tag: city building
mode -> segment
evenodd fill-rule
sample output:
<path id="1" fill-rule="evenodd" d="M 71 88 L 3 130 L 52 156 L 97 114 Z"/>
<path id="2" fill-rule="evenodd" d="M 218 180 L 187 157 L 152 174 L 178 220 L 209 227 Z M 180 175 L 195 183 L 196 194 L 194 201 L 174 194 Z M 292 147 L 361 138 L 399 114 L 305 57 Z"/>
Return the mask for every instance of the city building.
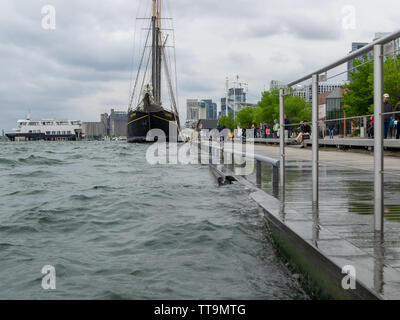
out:
<path id="1" fill-rule="evenodd" d="M 214 120 L 217 119 L 217 104 L 210 99 L 205 99 L 201 100 L 195 99 L 187 99 L 187 126 L 190 126 L 190 124 L 195 123 L 202 119 Z"/>
<path id="2" fill-rule="evenodd" d="M 353 42 L 352 44 L 352 48 L 350 52 L 348 53 L 350 54 L 358 50 L 367 45 L 368 45 L 368 43 L 358 42 Z M 353 68 L 353 64 L 354 60 L 350 60 L 352 61 L 349 61 L 347 67 L 348 70 L 347 75 L 347 80 L 349 81 L 353 80 L 351 78 L 351 72 L 356 72 L 356 70 L 352 70 Z"/>
<path id="3" fill-rule="evenodd" d="M 200 119 L 199 110 L 199 103 L 198 99 L 187 99 L 187 103 L 186 101 L 187 107 L 187 121 L 197 121 Z"/>
<path id="4" fill-rule="evenodd" d="M 308 102 L 312 102 L 313 95 L 312 94 L 312 85 L 306 85 L 304 86 L 298 86 L 293 89 L 293 93 L 292 94 L 293 96 L 297 96 L 303 98 Z M 324 83 L 320 82 L 318 86 L 318 94 L 322 94 L 328 92 L 330 92 L 341 87 L 347 83 L 342 81 L 343 82 L 333 83 Z"/>
<path id="5" fill-rule="evenodd" d="M 325 92 L 327 93 L 320 94 L 318 97 L 318 113 L 319 117 L 318 117 L 321 122 L 320 123 L 320 130 L 322 133 L 323 137 L 325 137 L 325 134 L 329 125 L 329 123 L 326 123 L 326 101 L 327 97 L 332 93 L 330 92 Z"/>
<path id="6" fill-rule="evenodd" d="M 212 101 L 213 100 L 202 100 L 202 103 L 204 103 L 206 108 L 206 119 L 209 120 L 216 120 L 217 118 L 217 104 Z"/>
<path id="7" fill-rule="evenodd" d="M 326 121 L 337 119 L 343 119 L 345 115 L 343 109 L 343 89 L 339 88 L 335 88 L 326 98 Z M 339 120 L 334 122 L 335 126 L 335 135 L 339 135 L 343 136 L 351 133 L 351 121 L 349 120 L 347 121 L 343 120 Z"/>
<path id="8" fill-rule="evenodd" d="M 235 115 L 242 109 L 247 106 L 246 99 L 247 101 L 247 95 L 245 89 L 246 88 L 230 88 L 228 91 L 228 114 L 235 111 Z M 226 97 L 222 98 L 221 99 L 221 111 L 220 116 L 225 116 L 227 115 L 226 110 Z"/>
<path id="9" fill-rule="evenodd" d="M 108 120 L 109 121 L 109 125 L 107 129 L 108 129 L 109 133 L 108 135 L 112 137 L 126 137 L 127 135 L 127 116 L 128 118 L 127 112 L 123 111 L 116 111 L 113 109 L 111 109 L 111 113 Z"/>
<path id="10" fill-rule="evenodd" d="M 270 81 L 270 90 L 288 89 L 286 88 L 288 88 L 287 84 L 286 84 L 283 82 L 275 80 L 271 80 L 273 81 Z"/>
<path id="11" fill-rule="evenodd" d="M 106 136 L 115 137 L 127 137 L 127 112 L 123 111 L 116 111 L 112 108 L 110 115 L 106 113 L 100 115 L 100 122 L 82 122 L 82 132 L 85 138 L 100 139 Z"/>

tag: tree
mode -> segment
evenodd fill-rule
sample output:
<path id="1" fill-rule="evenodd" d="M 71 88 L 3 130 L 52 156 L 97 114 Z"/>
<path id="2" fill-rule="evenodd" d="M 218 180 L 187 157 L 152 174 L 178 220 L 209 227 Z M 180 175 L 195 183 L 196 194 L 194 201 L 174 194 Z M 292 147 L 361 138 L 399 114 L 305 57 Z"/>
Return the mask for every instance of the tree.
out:
<path id="1" fill-rule="evenodd" d="M 275 119 L 278 120 L 279 118 L 279 90 L 272 90 L 264 92 L 261 100 L 258 104 L 256 109 L 253 112 L 253 121 L 259 124 L 260 122 L 269 123 L 273 123 Z M 285 97 L 285 114 L 292 123 L 298 123 L 304 120 L 311 121 L 311 105 L 305 101 L 305 99 L 298 97 L 294 97 L 290 95 Z"/>
<path id="2" fill-rule="evenodd" d="M 219 122 L 220 127 L 222 128 L 224 127 L 232 131 L 234 131 L 234 130 L 236 126 L 236 122 L 234 118 L 234 116 L 232 112 L 230 112 L 228 116 L 224 116 L 220 117 Z"/>
<path id="3" fill-rule="evenodd" d="M 237 117 L 237 123 L 243 128 L 251 128 L 253 121 L 255 108 L 251 107 L 246 107 L 238 112 Z"/>
<path id="4" fill-rule="evenodd" d="M 353 64 L 357 69 L 358 71 L 351 72 L 352 82 L 342 87 L 346 89 L 343 100 L 346 116 L 360 116 L 374 113 L 374 81 L 373 64 L 372 62 L 361 65 L 367 61 L 368 56 L 365 56 L 361 59 L 355 60 Z M 396 58 L 389 57 L 385 60 L 384 67 L 384 92 L 390 95 L 392 104 L 395 105 L 400 101 L 400 56 L 394 57 Z"/>
<path id="5" fill-rule="evenodd" d="M 373 89 L 373 63 L 368 63 L 361 65 L 368 60 L 368 56 L 364 56 L 362 59 L 358 59 L 353 62 L 353 66 L 357 68 L 356 71 L 350 73 L 352 80 L 348 85 L 342 86 L 345 90 L 343 101 L 344 106 L 343 108 L 347 117 L 359 116 L 368 114 L 369 113 L 373 113 L 373 102 L 374 98 Z"/>
<path id="6" fill-rule="evenodd" d="M 392 104 L 395 105 L 400 101 L 400 55 L 394 58 L 388 58 L 385 63 L 384 68 L 384 91 L 389 94 Z"/>
<path id="7" fill-rule="evenodd" d="M 312 113 L 311 104 L 309 103 L 303 98 L 298 97 L 289 95 L 285 97 L 285 114 L 291 122 L 292 123 L 299 123 L 302 121 L 311 121 L 311 117 Z"/>

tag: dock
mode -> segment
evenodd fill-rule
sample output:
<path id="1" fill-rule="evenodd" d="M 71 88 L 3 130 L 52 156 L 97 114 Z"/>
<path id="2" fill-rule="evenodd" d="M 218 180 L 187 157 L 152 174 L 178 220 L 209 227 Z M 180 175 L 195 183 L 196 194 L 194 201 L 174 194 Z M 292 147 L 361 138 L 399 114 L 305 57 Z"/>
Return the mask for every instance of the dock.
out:
<path id="1" fill-rule="evenodd" d="M 303 281 L 316 297 L 322 299 L 369 299 L 400 300 L 400 157 L 385 157 L 385 170 L 391 174 L 385 174 L 385 218 L 383 235 L 374 232 L 374 160 L 373 155 L 332 150 L 320 151 L 320 203 L 317 210 L 312 204 L 312 150 L 289 147 L 286 150 L 286 188 L 277 193 L 273 180 L 273 166 L 262 163 L 261 185 L 257 179 L 256 170 L 249 176 L 236 176 L 229 170 L 229 166 L 216 166 L 220 175 L 231 177 L 248 188 L 251 197 L 263 210 L 267 227 L 271 238 L 279 251 L 297 273 L 302 275 Z M 279 160 L 279 146 L 267 145 L 255 145 L 254 150 L 256 155 L 273 158 Z M 346 269 L 354 268 L 355 289 L 343 287 L 347 275 Z M 225 152 L 230 153 L 227 146 Z"/>

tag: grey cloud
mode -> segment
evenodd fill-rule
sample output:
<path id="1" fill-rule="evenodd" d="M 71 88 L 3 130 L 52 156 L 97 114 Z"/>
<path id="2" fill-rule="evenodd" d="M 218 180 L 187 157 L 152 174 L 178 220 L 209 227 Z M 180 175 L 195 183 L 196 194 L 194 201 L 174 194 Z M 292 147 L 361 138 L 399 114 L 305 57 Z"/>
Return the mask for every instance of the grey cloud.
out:
<path id="1" fill-rule="evenodd" d="M 379 5 L 372 1 L 339 0 L 335 2 L 312 0 L 251 1 L 245 0 L 164 0 L 169 9 L 164 15 L 174 17 L 176 26 L 178 77 L 181 111 L 185 108 L 184 101 L 188 98 L 212 98 L 217 101 L 224 95 L 225 76 L 234 77 L 237 73 L 250 87 L 250 94 L 257 95 L 271 79 L 291 80 L 341 53 L 347 54 L 351 41 L 372 39 L 374 32 L 379 28 L 390 30 L 397 27 L 398 2 L 394 0 L 380 0 Z M 0 5 L 0 128 L 10 129 L 15 126 L 15 121 L 31 109 L 34 116 L 79 118 L 83 120 L 98 119 L 99 113 L 107 110 L 108 106 L 125 108 L 129 94 L 134 26 L 139 31 L 147 22 L 135 22 L 135 17 L 147 17 L 151 4 L 150 0 L 68 0 L 1 0 Z M 341 30 L 340 17 L 341 6 L 356 2 L 359 29 L 347 34 Z M 47 32 L 41 28 L 41 7 L 48 4 L 55 5 L 57 12 L 57 30 Z M 143 41 L 143 37 L 136 37 L 134 66 L 139 60 L 138 50 Z M 373 22 L 369 21 L 372 13 L 377 17 Z M 385 6 L 385 12 L 376 9 Z"/>

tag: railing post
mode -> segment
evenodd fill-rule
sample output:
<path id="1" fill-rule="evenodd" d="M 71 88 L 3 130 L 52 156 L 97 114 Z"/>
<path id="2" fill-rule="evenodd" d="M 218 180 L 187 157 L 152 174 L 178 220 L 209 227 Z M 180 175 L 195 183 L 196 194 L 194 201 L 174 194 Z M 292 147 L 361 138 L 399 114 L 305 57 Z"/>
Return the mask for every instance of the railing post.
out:
<path id="1" fill-rule="evenodd" d="M 262 162 L 258 160 L 256 160 L 256 182 L 258 187 L 261 187 L 262 183 Z"/>
<path id="2" fill-rule="evenodd" d="M 280 180 L 281 188 L 284 189 L 285 187 L 285 131 L 284 114 L 285 113 L 284 106 L 284 90 L 280 89 L 279 95 L 280 111 L 280 122 L 281 126 L 280 135 Z"/>
<path id="3" fill-rule="evenodd" d="M 220 144 L 221 147 L 220 152 L 220 162 L 224 167 L 225 163 L 225 146 Z"/>
<path id="4" fill-rule="evenodd" d="M 198 163 L 201 164 L 202 164 L 201 159 L 202 158 L 201 155 L 202 151 L 201 144 L 201 139 L 199 139 L 198 142 Z"/>
<path id="5" fill-rule="evenodd" d="M 279 195 L 279 167 L 274 165 L 273 168 L 273 175 L 272 179 L 273 189 L 273 196 L 278 197 Z"/>
<path id="6" fill-rule="evenodd" d="M 318 115 L 319 117 L 318 110 L 318 74 L 314 74 L 312 77 L 312 180 L 313 184 L 312 188 L 313 198 L 313 206 L 318 208 L 319 204 L 319 126 Z"/>
<path id="7" fill-rule="evenodd" d="M 383 136 L 383 119 L 382 115 L 383 103 L 383 45 L 375 45 L 374 48 L 374 197 L 374 231 L 383 233 L 384 191 L 383 193 L 384 183 L 384 168 L 383 145 L 384 141 Z"/>
<path id="8" fill-rule="evenodd" d="M 232 164 L 232 171 L 235 171 L 235 153 L 234 155 L 235 148 L 235 144 L 233 138 L 232 140 L 231 156 Z"/>
<path id="9" fill-rule="evenodd" d="M 209 143 L 209 164 L 213 164 L 213 149 L 212 142 L 211 144 L 209 140 L 210 145 Z"/>

